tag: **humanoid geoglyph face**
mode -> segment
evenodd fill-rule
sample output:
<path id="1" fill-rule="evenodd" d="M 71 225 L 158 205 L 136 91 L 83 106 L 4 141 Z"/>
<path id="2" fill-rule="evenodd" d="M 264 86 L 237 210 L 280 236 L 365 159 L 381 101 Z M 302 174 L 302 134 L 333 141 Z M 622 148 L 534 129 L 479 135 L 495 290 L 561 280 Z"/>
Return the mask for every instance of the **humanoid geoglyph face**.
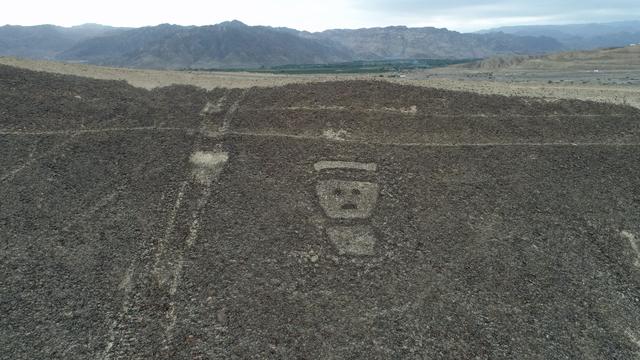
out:
<path id="1" fill-rule="evenodd" d="M 374 208 L 378 198 L 378 185 L 373 183 L 356 181 L 336 180 L 325 180 L 319 182 L 317 186 L 317 192 L 321 206 L 329 217 L 335 219 L 364 219 L 369 217 Z"/>
<path id="2" fill-rule="evenodd" d="M 363 223 L 361 219 L 369 219 L 375 207 L 379 194 L 379 186 L 375 183 L 364 181 L 331 179 L 318 181 L 316 189 L 320 205 L 330 219 L 339 220 L 333 225 L 327 228 L 326 233 L 340 255 L 374 255 L 376 240 L 373 229 L 369 224 Z M 377 164 L 371 164 L 337 161 L 322 161 L 313 165 L 317 171 L 332 170 L 362 172 L 376 172 Z M 349 177 L 353 177 L 352 173 Z"/>

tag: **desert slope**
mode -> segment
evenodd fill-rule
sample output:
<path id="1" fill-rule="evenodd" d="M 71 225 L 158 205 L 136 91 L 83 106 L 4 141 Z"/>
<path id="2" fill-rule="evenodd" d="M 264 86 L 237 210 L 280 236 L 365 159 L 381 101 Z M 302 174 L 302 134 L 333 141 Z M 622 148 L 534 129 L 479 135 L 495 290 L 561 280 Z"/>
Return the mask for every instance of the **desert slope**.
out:
<path id="1" fill-rule="evenodd" d="M 631 107 L 570 100 L 550 102 L 530 98 L 493 96 L 366 81 L 293 84 L 285 87 L 205 90 L 191 86 L 175 86 L 147 91 L 119 81 L 104 81 L 0 66 L 0 251 L 0 347 L 12 358 L 296 358 L 312 356 L 322 358 L 540 358 L 631 359 L 639 356 L 640 318 L 640 225 L 639 110 Z"/>
<path id="2" fill-rule="evenodd" d="M 616 75 L 617 83 L 596 80 L 602 76 L 591 72 L 561 71 L 557 74 L 546 70 L 524 71 L 509 71 L 507 76 L 501 76 L 499 71 L 492 67 L 488 69 L 479 68 L 471 69 L 452 67 L 407 73 L 404 78 L 392 73 L 383 77 L 378 74 L 340 75 L 329 74 L 321 75 L 286 75 L 240 72 L 217 72 L 169 71 L 105 67 L 89 65 L 19 59 L 7 57 L 0 57 L 0 63 L 31 70 L 109 80 L 123 80 L 134 86 L 149 89 L 177 84 L 197 86 L 206 89 L 214 89 L 218 87 L 232 88 L 267 87 L 296 83 L 343 80 L 377 80 L 395 82 L 410 85 L 491 94 L 514 96 L 528 96 L 542 98 L 552 101 L 559 99 L 578 99 L 630 105 L 640 107 L 640 78 L 635 75 L 637 71 L 633 69 L 626 71 L 622 70 Z M 631 79 L 639 79 L 635 84 L 627 84 Z M 558 81 L 567 78 L 576 79 L 564 82 Z"/>
<path id="3" fill-rule="evenodd" d="M 621 48 L 602 49 L 587 51 L 582 51 L 562 52 L 541 56 L 531 56 L 497 57 L 487 59 L 472 63 L 460 65 L 455 65 L 455 67 L 474 69 L 495 70 L 552 70 L 591 71 L 597 70 L 600 71 L 614 71 L 619 70 L 630 71 L 640 71 L 640 46 L 629 46 Z"/>

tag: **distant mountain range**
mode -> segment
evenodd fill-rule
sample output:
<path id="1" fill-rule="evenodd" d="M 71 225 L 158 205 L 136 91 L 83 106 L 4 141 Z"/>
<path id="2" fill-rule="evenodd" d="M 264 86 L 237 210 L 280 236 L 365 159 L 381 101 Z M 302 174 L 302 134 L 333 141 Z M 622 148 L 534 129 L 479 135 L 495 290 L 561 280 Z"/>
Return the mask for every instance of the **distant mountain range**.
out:
<path id="1" fill-rule="evenodd" d="M 554 38 L 560 42 L 566 50 L 589 50 L 598 48 L 619 47 L 640 43 L 640 21 L 626 21 L 623 22 L 561 25 L 514 26 L 480 31 L 479 34 L 490 34 L 501 33 L 520 36 L 542 36 Z"/>
<path id="2" fill-rule="evenodd" d="M 14 26 L 8 25 L 0 27 L 0 55 L 8 55 L 22 57 L 42 59 L 53 59 L 62 52 L 86 40 L 97 37 L 111 35 L 128 30 L 125 28 L 117 28 L 94 24 L 86 24 L 67 28 L 51 25 L 25 26 Z"/>
<path id="3" fill-rule="evenodd" d="M 352 57 L 359 60 L 400 59 L 419 59 L 423 58 L 440 59 L 459 59 L 482 58 L 499 54 L 536 54 L 556 51 L 562 48 L 560 43 L 550 37 L 517 36 L 499 33 L 493 34 L 465 34 L 449 30 L 426 27 L 422 28 L 410 28 L 402 26 L 395 27 L 375 28 L 352 30 L 330 30 L 318 33 L 302 33 L 301 36 L 336 43 L 346 48 L 352 53 Z"/>
<path id="4" fill-rule="evenodd" d="M 106 65 L 149 68 L 202 68 L 253 67 L 292 64 L 309 64 L 338 62 L 348 60 L 352 57 L 349 50 L 326 41 L 303 38 L 294 32 L 259 26 L 251 27 L 236 21 L 210 26 L 181 26 L 164 24 L 159 26 L 139 28 L 82 41 L 57 55 L 57 59 L 76 61 L 80 60 L 99 65 Z"/>
<path id="5" fill-rule="evenodd" d="M 625 45 L 633 40 L 637 23 L 629 23 L 627 27 L 598 25 L 603 30 L 590 33 L 580 30 L 578 25 L 563 30 L 559 27 L 524 27 L 502 28 L 471 34 L 427 27 L 421 28 L 410 28 L 402 26 L 351 30 L 331 30 L 315 33 L 305 32 L 292 29 L 260 26 L 248 26 L 238 21 L 232 21 L 209 26 L 182 26 L 165 24 L 140 28 L 119 28 L 90 24 L 67 28 L 48 25 L 27 27 L 17 26 L 0 26 L 0 55 L 90 63 L 100 65 L 146 68 L 246 68 L 295 64 L 321 64 L 359 60 L 450 59 L 483 58 L 498 55 L 526 55 L 550 53 L 563 50 Z M 592 29 L 596 25 L 582 25 Z"/>

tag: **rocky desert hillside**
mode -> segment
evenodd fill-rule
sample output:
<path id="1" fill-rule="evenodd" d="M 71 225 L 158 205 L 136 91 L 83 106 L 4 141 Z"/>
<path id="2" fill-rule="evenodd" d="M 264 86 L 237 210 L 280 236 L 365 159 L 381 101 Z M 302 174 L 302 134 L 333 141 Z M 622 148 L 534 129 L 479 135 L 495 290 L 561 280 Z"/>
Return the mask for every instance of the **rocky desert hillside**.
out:
<path id="1" fill-rule="evenodd" d="M 58 41 L 57 35 L 68 30 L 56 27 L 36 28 L 24 27 L 0 28 L 0 55 L 9 55 L 60 60 L 122 67 L 178 69 L 187 68 L 248 68 L 293 64 L 321 64 L 365 60 L 432 59 L 459 59 L 480 58 L 502 54 L 537 54 L 562 50 L 562 45 L 552 38 L 497 34 L 464 34 L 444 29 L 395 27 L 349 30 L 332 30 L 319 33 L 302 32 L 293 29 L 246 25 L 238 21 L 232 21 L 210 26 L 182 26 L 165 24 L 156 26 L 133 29 L 112 29 L 96 35 Z M 16 37 L 15 33 L 22 34 L 19 41 L 8 41 Z"/>
<path id="2" fill-rule="evenodd" d="M 484 95 L 368 81 L 331 82 L 266 88 L 205 90 L 190 86 L 175 86 L 147 91 L 119 82 L 58 75 L 0 66 L 0 349 L 11 359 L 242 359 L 637 359 L 640 334 L 640 219 L 640 109 L 572 100 L 550 102 L 531 98 Z"/>

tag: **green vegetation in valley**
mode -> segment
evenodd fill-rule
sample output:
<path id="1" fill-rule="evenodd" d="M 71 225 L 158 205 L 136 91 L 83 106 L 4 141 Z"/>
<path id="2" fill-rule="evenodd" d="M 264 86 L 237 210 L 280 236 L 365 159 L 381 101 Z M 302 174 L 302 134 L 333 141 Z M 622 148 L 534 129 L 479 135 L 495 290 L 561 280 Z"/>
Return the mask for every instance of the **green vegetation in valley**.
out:
<path id="1" fill-rule="evenodd" d="M 479 59 L 466 59 L 462 60 L 444 59 L 417 59 L 415 60 L 386 60 L 364 61 L 357 61 L 341 63 L 327 64 L 284 65 L 280 66 L 256 68 L 209 69 L 196 69 L 199 71 L 242 72 L 268 73 L 275 74 L 333 74 L 382 73 L 421 69 L 426 69 L 470 62 L 478 60 Z"/>

